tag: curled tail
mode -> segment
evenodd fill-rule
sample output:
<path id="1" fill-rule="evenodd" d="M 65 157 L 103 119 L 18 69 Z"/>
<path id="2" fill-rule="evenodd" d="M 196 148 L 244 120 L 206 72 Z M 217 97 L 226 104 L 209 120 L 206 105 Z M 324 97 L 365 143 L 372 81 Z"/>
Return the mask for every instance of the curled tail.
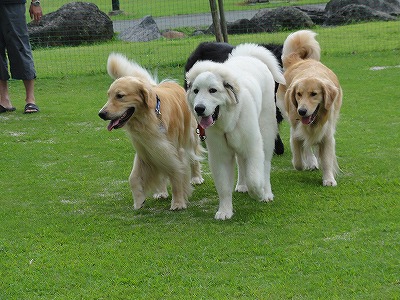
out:
<path id="1" fill-rule="evenodd" d="M 137 77 L 146 82 L 156 85 L 157 83 L 157 78 L 153 77 L 146 69 L 142 67 L 138 64 L 136 62 L 128 60 L 124 55 L 117 53 L 111 53 L 108 58 L 107 65 L 107 70 L 109 75 L 114 79 L 126 76 L 132 76 Z"/>
<path id="2" fill-rule="evenodd" d="M 300 60 L 308 59 L 312 59 L 320 61 L 320 52 L 321 52 L 319 43 L 316 41 L 315 36 L 318 34 L 309 30 L 301 30 L 290 34 L 286 39 L 283 46 L 282 55 L 282 60 L 284 69 L 288 68 L 291 65 Z"/>
<path id="3" fill-rule="evenodd" d="M 254 57 L 258 59 L 264 63 L 269 69 L 272 74 L 275 81 L 282 84 L 285 84 L 285 80 L 282 73 L 282 70 L 277 59 L 272 52 L 259 45 L 248 43 L 244 44 L 241 44 L 232 50 L 232 56 L 249 56 Z"/>

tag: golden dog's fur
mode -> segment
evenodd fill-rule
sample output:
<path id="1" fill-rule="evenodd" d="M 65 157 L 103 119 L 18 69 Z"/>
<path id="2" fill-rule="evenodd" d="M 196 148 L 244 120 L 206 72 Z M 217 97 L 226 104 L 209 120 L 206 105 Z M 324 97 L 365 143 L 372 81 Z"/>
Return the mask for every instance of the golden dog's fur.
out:
<path id="1" fill-rule="evenodd" d="M 148 194 L 153 193 L 155 198 L 164 198 L 168 197 L 167 185 L 168 179 L 172 187 L 172 193 L 171 210 L 182 209 L 186 208 L 188 199 L 192 190 L 191 183 L 198 184 L 203 182 L 199 162 L 200 156 L 203 151 L 196 133 L 197 124 L 189 109 L 184 89 L 178 84 L 172 81 L 164 81 L 158 84 L 146 69 L 118 54 L 109 55 L 107 69 L 110 76 L 116 79 L 111 85 L 108 91 L 108 101 L 100 111 L 99 116 L 105 120 L 110 120 L 109 130 L 124 127 L 129 134 L 136 152 L 133 168 L 129 179 L 133 197 L 135 210 L 141 208 Z"/>
<path id="2" fill-rule="evenodd" d="M 289 35 L 284 43 L 282 57 L 286 85 L 280 85 L 277 92 L 277 105 L 285 114 L 291 125 L 290 141 L 293 158 L 292 162 L 294 167 L 299 170 L 318 168 L 318 161 L 313 152 L 313 147 L 318 146 L 318 154 L 323 174 L 323 186 L 337 186 L 335 176 L 339 169 L 335 152 L 335 141 L 334 136 L 342 100 L 342 91 L 337 76 L 328 68 L 320 62 L 320 45 L 315 39 L 316 33 L 308 30 L 301 30 Z"/>

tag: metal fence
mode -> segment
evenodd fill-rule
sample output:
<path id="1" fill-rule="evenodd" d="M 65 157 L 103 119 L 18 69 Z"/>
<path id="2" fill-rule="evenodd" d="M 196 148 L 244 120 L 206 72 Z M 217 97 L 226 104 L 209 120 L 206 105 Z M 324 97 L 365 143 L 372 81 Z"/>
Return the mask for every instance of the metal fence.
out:
<path id="1" fill-rule="evenodd" d="M 35 63 L 40 77 L 47 77 L 88 74 L 105 72 L 105 64 L 109 53 L 113 51 L 124 53 L 147 66 L 156 67 L 165 64 L 172 66 L 177 65 L 182 65 L 192 50 L 202 41 L 215 41 L 215 35 L 203 32 L 212 26 L 212 19 L 208 0 L 130 0 L 97 0 L 91 1 L 112 24 L 112 33 L 110 38 L 90 41 L 96 34 L 96 27 L 93 32 L 86 30 L 81 21 L 74 19 L 74 14 L 58 16 L 53 15 L 70 2 L 66 0 L 55 0 L 49 1 L 43 0 L 42 4 L 44 19 L 52 17 L 51 22 L 64 22 L 61 28 L 46 37 L 47 42 L 43 44 L 39 43 L 32 32 L 31 40 L 34 50 Z M 228 23 L 243 19 L 251 19 L 256 13 L 265 8 L 274 9 L 281 6 L 298 5 L 298 1 L 275 1 L 268 3 L 253 5 L 244 5 L 246 1 L 234 0 L 225 0 L 225 18 Z M 162 36 L 150 41 L 127 41 L 120 38 L 121 34 L 146 16 L 150 16 Z M 248 34 L 239 34 L 229 35 L 229 42 L 236 44 L 243 42 L 268 43 L 282 43 L 289 32 L 263 32 Z M 348 44 L 348 51 L 353 51 L 351 35 L 357 35 L 357 29 L 347 31 L 345 40 L 343 33 L 336 33 L 329 36 L 333 45 L 335 40 Z M 83 34 L 89 36 L 86 42 L 69 43 L 65 40 L 63 45 L 62 35 L 75 27 L 77 33 L 76 40 L 84 40 Z M 398 38 L 383 43 L 392 43 L 384 47 L 399 48 Z M 29 26 L 31 32 L 44 28 L 43 24 Z M 381 22 L 378 30 L 385 31 L 389 22 Z M 365 41 L 372 50 L 379 49 L 378 45 Z M 301 1 L 301 5 L 319 2 L 318 1 Z M 82 19 L 91 22 L 90 17 L 83 13 Z M 107 25 L 100 24 L 97 29 Z"/>

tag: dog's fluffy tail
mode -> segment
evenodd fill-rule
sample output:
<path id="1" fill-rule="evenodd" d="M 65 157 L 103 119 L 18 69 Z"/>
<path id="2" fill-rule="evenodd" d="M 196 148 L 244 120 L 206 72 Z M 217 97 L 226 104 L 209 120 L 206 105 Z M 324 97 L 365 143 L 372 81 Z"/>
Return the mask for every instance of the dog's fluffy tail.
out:
<path id="1" fill-rule="evenodd" d="M 232 51 L 232 56 L 249 56 L 254 57 L 258 59 L 264 63 L 268 67 L 272 74 L 275 81 L 282 84 L 285 84 L 285 80 L 282 73 L 282 70 L 277 59 L 272 52 L 261 46 L 255 44 L 247 43 L 245 44 L 241 44 L 237 46 Z"/>
<path id="2" fill-rule="evenodd" d="M 107 65 L 107 70 L 109 75 L 114 79 L 126 76 L 132 76 L 137 77 L 146 82 L 148 82 L 154 85 L 158 82 L 156 76 L 152 76 L 146 69 L 140 66 L 140 65 L 133 61 L 128 60 L 124 55 L 117 53 L 111 53 L 108 58 Z"/>
<path id="3" fill-rule="evenodd" d="M 316 41 L 315 36 L 318 34 L 309 30 L 301 30 L 290 34 L 286 39 L 283 46 L 282 55 L 282 60 L 284 69 L 295 63 L 300 60 L 311 59 L 315 60 L 320 61 L 320 52 L 321 52 L 319 43 Z"/>

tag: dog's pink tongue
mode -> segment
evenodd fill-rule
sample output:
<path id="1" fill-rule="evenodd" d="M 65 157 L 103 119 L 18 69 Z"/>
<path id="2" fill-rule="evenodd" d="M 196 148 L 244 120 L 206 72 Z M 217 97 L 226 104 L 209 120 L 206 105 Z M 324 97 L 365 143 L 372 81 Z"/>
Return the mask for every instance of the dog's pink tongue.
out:
<path id="1" fill-rule="evenodd" d="M 201 121 L 200 122 L 200 126 L 204 129 L 205 129 L 213 124 L 213 119 L 211 115 L 207 117 L 202 117 Z"/>
<path id="2" fill-rule="evenodd" d="M 108 131 L 110 131 L 118 124 L 119 120 L 114 120 L 110 121 L 110 122 L 107 127 Z"/>
<path id="3" fill-rule="evenodd" d="M 310 124 L 312 117 L 311 115 L 307 117 L 302 117 L 301 119 L 302 123 L 306 125 Z"/>

